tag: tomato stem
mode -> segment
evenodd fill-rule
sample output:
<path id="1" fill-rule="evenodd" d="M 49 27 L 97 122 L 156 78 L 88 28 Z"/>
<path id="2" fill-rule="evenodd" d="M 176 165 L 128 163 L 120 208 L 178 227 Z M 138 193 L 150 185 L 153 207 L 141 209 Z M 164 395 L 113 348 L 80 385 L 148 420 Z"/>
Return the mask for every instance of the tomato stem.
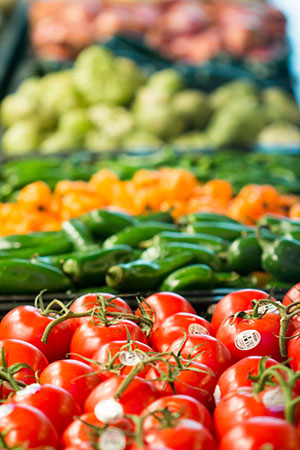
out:
<path id="1" fill-rule="evenodd" d="M 45 329 L 41 340 L 43 343 L 47 343 L 50 334 L 53 328 L 57 325 L 69 319 L 79 318 L 86 317 L 95 317 L 100 320 L 99 326 L 103 325 L 103 320 L 99 306 L 95 306 L 90 310 L 83 312 L 75 313 L 67 308 L 65 313 L 50 322 Z M 107 321 L 107 318 L 105 316 L 105 325 L 109 325 L 111 323 L 115 323 L 120 320 L 129 320 L 135 322 L 139 325 L 144 325 L 150 328 L 153 326 L 153 321 L 144 317 L 135 316 L 134 314 L 120 312 L 107 312 L 108 315 L 114 319 Z"/>
<path id="2" fill-rule="evenodd" d="M 296 383 L 300 377 L 300 372 L 295 372 L 282 364 L 278 364 L 277 366 L 272 366 L 265 370 L 259 378 L 257 383 L 254 383 L 254 392 L 258 393 L 264 390 L 265 386 L 269 383 L 271 383 L 275 378 L 282 391 L 284 397 L 285 409 L 285 419 L 292 424 L 296 424 L 296 406 L 300 401 L 300 397 L 293 398 L 294 388 Z"/>

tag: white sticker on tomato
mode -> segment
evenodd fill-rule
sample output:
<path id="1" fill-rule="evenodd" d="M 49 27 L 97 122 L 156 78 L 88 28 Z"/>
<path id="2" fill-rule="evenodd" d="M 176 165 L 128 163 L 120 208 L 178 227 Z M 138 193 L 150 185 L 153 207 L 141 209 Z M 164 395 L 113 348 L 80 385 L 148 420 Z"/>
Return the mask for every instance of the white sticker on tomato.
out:
<path id="1" fill-rule="evenodd" d="M 109 428 L 103 432 L 100 438 L 100 446 L 101 450 L 124 450 L 126 446 L 126 439 L 122 431 L 116 428 Z"/>
<path id="2" fill-rule="evenodd" d="M 199 324 L 195 323 L 191 323 L 188 328 L 188 333 L 192 335 L 197 335 L 204 334 L 209 335 L 209 334 L 206 328 Z"/>
<path id="3" fill-rule="evenodd" d="M 104 423 L 112 424 L 117 423 L 124 417 L 124 413 L 122 405 L 112 398 L 108 398 L 110 399 L 100 401 L 96 405 L 94 409 L 94 413 L 98 420 Z"/>
<path id="4" fill-rule="evenodd" d="M 14 406 L 10 404 L 4 405 L 6 404 L 4 404 L 0 406 L 0 417 L 6 417 L 10 415 L 14 409 Z"/>
<path id="5" fill-rule="evenodd" d="M 278 313 L 279 315 L 279 311 L 278 309 L 275 305 L 270 303 L 271 304 L 266 304 L 261 306 L 258 308 L 258 312 L 259 314 L 272 313 Z"/>
<path id="6" fill-rule="evenodd" d="M 285 401 L 283 393 L 281 387 L 275 387 L 275 388 L 267 390 L 263 395 L 262 399 L 263 403 L 267 408 L 273 412 L 280 412 L 285 410 Z"/>
<path id="7" fill-rule="evenodd" d="M 17 396 L 18 400 L 20 400 L 24 399 L 37 392 L 41 390 L 41 385 L 37 383 L 33 383 L 33 384 L 27 386 L 23 389 L 19 391 L 17 391 L 15 395 Z"/>
<path id="8" fill-rule="evenodd" d="M 121 363 L 125 366 L 134 366 L 141 362 L 145 359 L 145 354 L 139 352 L 129 351 L 121 351 L 119 357 Z"/>
<path id="9" fill-rule="evenodd" d="M 214 395 L 215 404 L 217 405 L 219 402 L 221 398 L 221 393 L 219 385 L 217 384 L 215 388 L 214 392 L 213 396 Z"/>
<path id="10" fill-rule="evenodd" d="M 260 333 L 256 330 L 245 330 L 238 334 L 235 338 L 235 343 L 236 347 L 240 350 L 245 351 L 255 348 L 259 343 L 261 339 L 261 337 Z"/>

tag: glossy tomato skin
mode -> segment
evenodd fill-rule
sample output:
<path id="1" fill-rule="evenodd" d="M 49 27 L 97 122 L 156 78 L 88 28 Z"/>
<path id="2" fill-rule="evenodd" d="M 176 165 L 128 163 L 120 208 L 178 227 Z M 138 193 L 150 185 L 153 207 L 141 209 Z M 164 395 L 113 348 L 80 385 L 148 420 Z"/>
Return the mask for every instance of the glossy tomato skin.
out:
<path id="1" fill-rule="evenodd" d="M 107 326 L 95 324 L 90 321 L 82 324 L 75 332 L 72 339 L 70 349 L 72 359 L 80 359 L 80 355 L 91 359 L 96 351 L 103 345 L 109 342 L 119 340 L 127 340 L 127 333 L 129 332 L 131 339 L 147 344 L 147 339 L 139 326 L 131 321 L 124 320 Z"/>
<path id="2" fill-rule="evenodd" d="M 99 421 L 93 413 L 87 413 L 82 415 L 77 419 L 71 422 L 64 432 L 61 441 L 64 448 L 70 446 L 76 446 L 86 444 L 91 444 L 95 442 L 91 435 L 91 428 L 85 424 L 90 424 L 91 426 L 102 427 L 103 423 Z"/>
<path id="3" fill-rule="evenodd" d="M 222 398 L 220 402 L 217 405 L 214 412 L 214 425 L 217 436 L 223 436 L 231 429 L 251 417 L 264 416 L 269 416 L 283 418 L 284 416 L 284 403 L 283 401 L 280 387 L 276 387 L 268 389 L 259 393 L 258 398 L 254 396 L 251 388 L 245 387 L 238 390 L 230 392 Z M 281 404 L 274 406 L 269 403 L 271 398 L 280 394 Z"/>
<path id="4" fill-rule="evenodd" d="M 176 313 L 181 312 L 185 312 L 193 314 L 197 314 L 195 310 L 192 306 L 185 298 L 180 295 L 174 293 L 168 292 L 161 292 L 148 296 L 141 304 L 147 313 L 151 314 L 150 307 L 153 312 L 152 317 L 154 321 L 153 331 L 155 331 L 162 323 L 166 318 L 171 316 Z M 140 308 L 136 312 L 136 316 L 141 316 Z"/>
<path id="5" fill-rule="evenodd" d="M 81 410 L 74 398 L 69 392 L 59 386 L 32 384 L 26 388 L 17 392 L 10 398 L 10 402 L 25 404 L 37 408 L 45 414 L 51 422 L 58 433 L 61 434 L 73 419 L 74 416 L 80 415 Z"/>
<path id="6" fill-rule="evenodd" d="M 70 307 L 70 310 L 75 313 L 79 313 L 86 312 L 90 310 L 95 306 L 102 305 L 99 299 L 102 295 L 104 298 L 109 300 L 109 304 L 106 308 L 107 312 L 125 312 L 130 314 L 134 314 L 133 313 L 129 305 L 122 299 L 111 294 L 107 293 L 92 293 L 81 296 L 74 301 Z M 80 318 L 70 319 L 69 322 L 74 330 L 78 327 L 83 323 L 90 320 L 89 316 Z"/>
<path id="7" fill-rule="evenodd" d="M 283 303 L 286 307 L 292 303 L 299 302 L 300 300 L 300 282 L 295 285 L 288 291 L 284 297 L 283 302 Z M 299 314 L 295 315 L 291 320 L 296 329 L 300 327 L 300 311 L 299 309 Z"/>
<path id="8" fill-rule="evenodd" d="M 143 416 L 153 411 L 166 408 L 173 413 L 181 413 L 181 418 L 185 418 L 195 420 L 201 423 L 213 434 L 213 426 L 212 419 L 208 410 L 203 404 L 194 398 L 186 395 L 171 395 L 169 396 L 163 397 L 153 402 L 149 405 L 142 411 L 141 416 Z M 148 429 L 159 428 L 160 427 L 159 422 L 152 414 L 144 420 L 143 425 L 144 430 Z"/>
<path id="9" fill-rule="evenodd" d="M 7 446 L 12 447 L 18 444 L 22 444 L 26 442 L 29 448 L 35 448 L 46 445 L 53 446 L 56 450 L 58 447 L 58 436 L 50 420 L 39 410 L 33 407 L 27 405 L 10 403 L 7 403 L 0 406 L 0 432 L 2 433 L 7 432 L 4 439 Z"/>
<path id="10" fill-rule="evenodd" d="M 172 343 L 175 340 L 181 337 L 183 338 L 185 334 L 207 334 L 212 336 L 216 336 L 214 330 L 209 322 L 205 319 L 194 314 L 181 312 L 173 315 L 165 319 L 162 323 L 160 327 L 150 334 L 149 341 L 154 349 L 155 350 L 161 352 L 166 352 L 168 348 Z"/>
<path id="11" fill-rule="evenodd" d="M 94 413 L 86 413 L 79 418 L 74 420 L 65 431 L 62 437 L 62 442 L 63 448 L 70 446 L 76 446 L 91 445 L 94 450 L 95 446 L 99 442 L 99 437 L 97 434 L 93 434 L 92 428 L 85 424 L 89 424 L 100 429 L 106 426 L 105 424 L 98 420 Z M 129 419 L 125 418 L 118 422 L 115 426 L 120 430 L 122 430 L 133 433 L 134 429 L 133 423 Z M 111 429 L 111 426 L 107 427 Z M 128 438 L 128 444 L 130 439 Z"/>
<path id="12" fill-rule="evenodd" d="M 159 391 L 155 388 L 153 384 L 139 377 L 135 377 L 121 396 L 119 402 L 122 406 L 124 414 L 140 414 L 143 409 L 151 403 L 160 397 Z M 103 400 L 109 399 L 115 396 L 116 392 L 126 377 L 121 375 L 110 378 L 100 384 L 90 393 L 85 402 L 85 412 L 93 412 L 97 404 Z"/>
<path id="13" fill-rule="evenodd" d="M 100 382 L 100 378 L 94 372 L 92 368 L 83 362 L 72 360 L 62 360 L 51 363 L 41 374 L 39 380 L 42 385 L 47 384 L 51 384 L 55 386 L 58 386 L 66 390 L 72 395 L 79 405 L 81 407 L 82 407 L 88 395 Z"/>
<path id="14" fill-rule="evenodd" d="M 238 312 L 253 309 L 252 300 L 265 299 L 269 297 L 269 294 L 261 290 L 253 289 L 243 289 L 228 294 L 220 300 L 217 304 L 213 314 L 211 323 L 216 332 L 222 323 L 228 316 L 233 315 Z"/>
<path id="15" fill-rule="evenodd" d="M 227 318 L 219 329 L 216 336 L 227 347 L 231 354 L 235 362 L 247 356 L 269 356 L 279 361 L 284 359 L 281 355 L 279 345 L 279 341 L 278 337 L 280 332 L 280 315 L 275 313 L 267 313 L 262 317 L 255 319 L 249 319 L 238 317 L 235 318 L 231 317 Z M 292 324 L 288 331 L 288 335 L 290 335 Z"/>
<path id="16" fill-rule="evenodd" d="M 292 369 L 296 371 L 300 370 L 300 341 L 299 330 L 296 329 L 292 335 L 292 340 L 291 338 L 288 342 L 288 358 L 290 359 L 289 364 Z"/>
<path id="17" fill-rule="evenodd" d="M 217 446 L 215 441 L 211 434 L 201 423 L 188 419 L 179 419 L 177 423 L 174 427 L 157 429 L 151 429 L 145 432 L 144 439 L 146 443 L 152 446 L 162 447 L 169 447 L 175 450 L 181 450 L 185 449 L 194 450 L 216 450 Z"/>
<path id="18" fill-rule="evenodd" d="M 185 339 L 180 338 L 174 341 L 172 345 L 167 350 L 176 354 L 180 351 L 181 356 L 185 359 L 187 359 L 191 356 L 197 361 L 210 367 L 215 374 L 217 379 L 221 374 L 225 370 L 232 364 L 232 358 L 229 351 L 221 341 L 211 336 L 205 335 L 187 335 Z"/>
<path id="19" fill-rule="evenodd" d="M 240 360 L 231 366 L 223 372 L 218 380 L 216 387 L 216 391 L 218 399 L 222 398 L 228 393 L 236 390 L 242 387 L 252 387 L 252 382 L 249 376 L 256 376 L 258 373 L 259 364 L 263 357 L 259 356 L 249 356 L 251 357 L 246 357 Z M 265 367 L 268 368 L 279 363 L 276 360 L 268 357 L 265 361 Z"/>
<path id="20" fill-rule="evenodd" d="M 254 417 L 231 429 L 222 439 L 220 443 L 219 450 L 261 450 L 265 448 L 272 448 L 272 450 L 298 450 L 300 447 L 300 436 L 295 427 L 282 419 L 267 417 Z"/>
<path id="21" fill-rule="evenodd" d="M 137 355 L 147 354 L 153 352 L 153 349 L 149 346 L 143 343 L 137 341 L 128 343 L 128 342 L 123 340 L 121 341 L 113 341 L 103 345 L 96 351 L 92 357 L 92 360 L 96 361 L 102 365 L 94 363 L 90 363 L 90 366 L 96 371 L 100 371 L 98 374 L 101 380 L 104 380 L 108 378 L 114 377 L 116 373 L 104 370 L 103 365 L 107 366 L 110 357 L 112 360 L 119 352 L 130 352 L 132 355 L 132 351 Z M 136 365 L 123 365 L 123 367 L 119 369 L 119 375 L 128 375 Z M 144 378 L 149 370 L 149 367 L 146 366 L 143 371 L 139 373 L 139 377 Z M 114 365 L 114 368 L 116 368 L 122 364 L 119 357 L 116 357 Z M 138 357 L 136 363 L 139 362 Z"/>
<path id="22" fill-rule="evenodd" d="M 44 332 L 47 325 L 53 321 L 54 317 L 43 316 L 38 309 L 29 305 L 24 306 L 20 306 L 13 309 L 4 316 L 0 324 L 0 339 L 19 339 L 27 342 L 33 345 L 42 351 L 50 363 L 51 362 L 63 358 L 69 353 L 71 339 L 73 332 L 71 327 L 66 321 L 59 324 L 52 329 L 46 344 L 41 341 Z"/>
<path id="23" fill-rule="evenodd" d="M 149 370 L 146 376 L 147 380 L 152 381 L 156 388 L 164 395 L 180 394 L 192 397 L 204 404 L 207 408 L 212 409 L 214 405 L 213 395 L 217 379 L 212 369 L 205 365 L 195 361 L 191 361 L 187 369 L 179 372 L 175 380 L 172 384 L 165 381 L 154 381 L 159 378 L 161 373 L 168 374 L 168 363 L 159 360 L 156 365 Z M 182 358 L 181 363 L 183 366 L 189 361 Z"/>
<path id="24" fill-rule="evenodd" d="M 22 369 L 14 375 L 14 378 L 27 384 L 31 384 L 36 382 L 35 373 L 39 374 L 47 367 L 48 363 L 47 359 L 44 355 L 38 348 L 33 345 L 21 340 L 13 339 L 0 339 L 0 353 L 4 347 L 5 358 L 8 367 L 9 367 L 17 363 L 24 363 L 29 365 L 32 369 Z"/>

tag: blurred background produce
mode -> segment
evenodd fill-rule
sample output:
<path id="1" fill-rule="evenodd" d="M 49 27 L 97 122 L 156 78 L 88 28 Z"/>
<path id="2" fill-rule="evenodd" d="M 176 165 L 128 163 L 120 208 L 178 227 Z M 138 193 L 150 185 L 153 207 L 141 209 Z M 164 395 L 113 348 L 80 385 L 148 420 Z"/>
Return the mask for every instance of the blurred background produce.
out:
<path id="1" fill-rule="evenodd" d="M 30 9 L 31 38 L 36 54 L 44 58 L 61 59 L 72 59 L 85 47 L 91 43 L 105 41 L 117 34 L 124 34 L 143 39 L 150 46 L 169 58 L 194 64 L 202 63 L 225 53 L 237 58 L 244 58 L 258 62 L 277 60 L 286 53 L 285 36 L 285 18 L 278 10 L 266 3 L 211 0 L 207 1 L 183 0 L 170 0 L 150 2 L 126 1 L 128 2 L 105 1 L 101 3 L 97 0 L 79 1 L 70 0 L 58 1 L 52 0 L 47 2 L 35 0 Z"/>
<path id="2" fill-rule="evenodd" d="M 270 146 L 276 144 L 288 147 L 298 147 L 300 143 L 300 113 L 295 100 L 289 93 L 279 87 L 271 87 L 261 90 L 253 82 L 246 80 L 232 81 L 221 86 L 209 94 L 195 89 L 188 89 L 182 76 L 175 69 L 164 69 L 149 76 L 131 60 L 114 56 L 109 50 L 99 46 L 91 46 L 81 52 L 72 69 L 51 73 L 40 78 L 36 77 L 26 79 L 15 92 L 4 99 L 1 105 L 1 123 L 6 129 L 2 137 L 2 149 L 6 155 L 12 156 L 38 150 L 43 153 L 56 153 L 84 148 L 95 152 L 126 149 L 154 149 L 171 142 L 175 147 L 184 149 L 193 148 L 204 149 L 231 146 L 251 147 L 256 144 Z"/>
<path id="3" fill-rule="evenodd" d="M 54 231 L 60 229 L 64 221 L 71 219 L 98 208 L 114 208 L 134 215 L 158 212 L 170 212 L 171 216 L 175 219 L 187 214 L 192 214 L 203 211 L 208 211 L 228 216 L 248 225 L 253 225 L 268 212 L 284 216 L 299 217 L 300 207 L 300 198 L 293 194 L 281 194 L 273 186 L 265 184 L 247 184 L 235 196 L 230 182 L 220 179 L 213 179 L 204 184 L 198 182 L 196 177 L 190 172 L 181 168 L 163 168 L 158 170 L 150 170 L 142 169 L 137 171 L 130 180 L 120 180 L 117 175 L 107 169 L 103 169 L 95 173 L 88 182 L 84 181 L 78 181 L 62 180 L 57 183 L 53 191 L 43 181 L 37 181 L 24 186 L 16 196 L 16 202 L 6 202 L 0 204 L 0 235 L 20 234 L 35 231 Z"/>

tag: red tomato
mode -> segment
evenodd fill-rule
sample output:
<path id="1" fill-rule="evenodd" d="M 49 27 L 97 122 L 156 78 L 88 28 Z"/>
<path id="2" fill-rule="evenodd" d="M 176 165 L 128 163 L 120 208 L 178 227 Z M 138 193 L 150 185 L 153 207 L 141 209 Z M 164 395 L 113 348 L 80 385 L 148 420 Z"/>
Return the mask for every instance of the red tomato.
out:
<path id="1" fill-rule="evenodd" d="M 120 322 L 105 326 L 101 324 L 95 324 L 90 321 L 86 322 L 76 329 L 72 339 L 70 349 L 72 359 L 80 359 L 80 355 L 91 359 L 96 351 L 103 345 L 109 342 L 114 341 L 127 340 L 127 333 L 129 333 L 131 340 L 136 340 L 147 345 L 147 339 L 139 326 L 132 321 L 122 320 Z"/>
<path id="2" fill-rule="evenodd" d="M 94 446 L 91 445 L 86 443 L 82 443 L 84 444 L 74 445 L 73 445 L 66 447 L 64 447 L 63 450 L 94 450 Z M 44 449 L 47 450 L 49 449 Z"/>
<path id="3" fill-rule="evenodd" d="M 10 403 L 7 403 L 0 406 L 0 431 L 3 435 L 4 440 L 7 446 L 11 447 L 26 443 L 28 448 L 34 448 L 45 445 L 52 446 L 58 449 L 58 436 L 50 420 L 39 410 L 33 407 L 27 405 Z"/>
<path id="4" fill-rule="evenodd" d="M 18 339 L 29 343 L 35 346 L 43 352 L 49 362 L 63 358 L 67 355 L 69 351 L 71 338 L 73 333 L 72 329 L 67 322 L 63 322 L 54 327 L 50 334 L 47 344 L 43 343 L 41 340 L 46 327 L 50 323 L 55 319 L 53 317 L 45 316 L 41 314 L 40 310 L 32 306 L 26 305 L 28 306 L 20 306 L 13 309 L 4 316 L 0 324 L 0 339 Z"/>
<path id="5" fill-rule="evenodd" d="M 262 317 L 254 319 L 249 319 L 238 317 L 234 318 L 229 316 L 223 323 L 222 326 L 218 329 L 216 337 L 227 347 L 235 361 L 237 361 L 247 356 L 269 356 L 274 358 L 279 361 L 283 359 L 280 352 L 278 335 L 280 331 L 280 315 L 275 313 L 267 313 Z"/>
<path id="6" fill-rule="evenodd" d="M 249 310 L 253 308 L 252 300 L 256 300 L 268 298 L 269 294 L 261 290 L 253 289 L 243 289 L 228 294 L 220 300 L 217 304 L 212 317 L 212 326 L 216 332 L 224 320 L 229 316 L 241 311 Z"/>
<path id="7" fill-rule="evenodd" d="M 91 367 L 97 371 L 102 370 L 98 374 L 102 380 L 116 376 L 116 370 L 118 375 L 126 375 L 130 373 L 135 365 L 139 363 L 142 359 L 144 354 L 147 354 L 153 352 L 152 348 L 145 344 L 137 341 L 128 343 L 128 341 L 112 341 L 100 347 L 94 354 L 92 358 L 95 362 L 96 361 L 102 365 L 94 363 L 90 363 Z M 144 378 L 150 368 L 146 366 L 143 371 L 138 374 L 138 376 Z M 115 360 L 112 366 L 113 371 L 109 371 L 105 370 L 111 360 Z M 137 353 L 136 350 L 140 350 Z M 119 354 L 119 356 L 115 355 Z"/>
<path id="8" fill-rule="evenodd" d="M 91 445 L 93 449 L 96 447 L 98 448 L 97 444 L 101 444 L 101 431 L 105 427 L 107 427 L 107 430 L 111 430 L 115 428 L 111 426 L 107 426 L 97 419 L 94 413 L 88 413 L 83 415 L 78 419 L 74 420 L 65 431 L 62 437 L 62 444 L 65 446 L 74 446 Z M 129 419 L 125 418 L 119 422 L 116 426 L 120 432 L 124 431 L 133 433 L 134 429 L 133 423 Z M 99 429 L 99 433 L 94 429 L 91 427 L 96 427 Z M 129 438 L 127 438 L 127 444 L 129 444 Z M 91 424 L 90 428 L 87 424 Z"/>
<path id="9" fill-rule="evenodd" d="M 288 342 L 288 358 L 290 359 L 289 364 L 291 368 L 295 371 L 296 371 L 300 370 L 300 342 L 299 329 L 296 329 L 292 335 L 292 340 L 291 338 Z"/>
<path id="10" fill-rule="evenodd" d="M 283 304 L 287 306 L 291 304 L 291 303 L 300 302 L 300 283 L 298 283 L 290 289 L 285 295 L 283 300 Z M 300 327 L 300 311 L 299 309 L 299 314 L 292 318 L 292 322 L 296 329 Z"/>
<path id="11" fill-rule="evenodd" d="M 151 316 L 154 321 L 153 332 L 157 329 L 167 317 L 171 316 L 176 313 L 181 312 L 185 312 L 189 313 L 196 314 L 195 310 L 189 302 L 183 297 L 177 294 L 169 292 L 159 292 L 148 297 L 142 301 L 141 305 Z M 136 316 L 141 316 L 140 308 L 136 312 Z"/>
<path id="12" fill-rule="evenodd" d="M 212 336 L 216 336 L 214 330 L 209 322 L 205 319 L 194 314 L 180 312 L 172 315 L 163 321 L 160 327 L 150 334 L 149 341 L 154 349 L 155 350 L 161 352 L 166 352 L 168 348 L 172 343 L 175 340 L 180 337 L 184 337 L 185 334 L 207 334 Z"/>
<path id="13" fill-rule="evenodd" d="M 167 350 L 176 354 L 180 351 L 181 356 L 186 359 L 193 357 L 193 360 L 206 365 L 211 368 L 217 377 L 232 364 L 232 359 L 229 351 L 221 341 L 211 336 L 203 335 L 187 335 L 185 339 L 180 338 L 174 341 L 172 345 Z"/>
<path id="14" fill-rule="evenodd" d="M 222 439 L 220 443 L 219 450 L 261 450 L 265 449 L 280 450 L 300 450 L 300 436 L 296 429 L 293 425 L 282 419 L 267 417 L 256 417 L 247 420 L 230 430 Z"/>
<path id="15" fill-rule="evenodd" d="M 252 382 L 249 376 L 256 376 L 258 373 L 259 364 L 263 357 L 259 356 L 250 356 L 242 359 L 224 371 L 220 377 L 216 386 L 215 393 L 215 397 L 216 403 L 228 393 L 236 390 L 241 387 L 252 386 Z M 271 358 L 267 358 L 265 362 L 265 367 L 267 368 L 272 366 L 278 364 L 278 362 Z"/>
<path id="16" fill-rule="evenodd" d="M 92 293 L 84 295 L 78 298 L 74 301 L 69 309 L 75 313 L 80 313 L 85 312 L 91 310 L 95 306 L 101 306 L 101 296 L 104 297 L 107 303 L 106 310 L 109 312 L 124 312 L 128 313 L 133 314 L 133 313 L 129 305 L 122 299 L 111 294 L 110 293 L 99 293 Z M 90 320 L 89 316 L 80 318 L 70 319 L 69 322 L 74 330 L 78 327 L 83 323 Z"/>
<path id="17" fill-rule="evenodd" d="M 83 444 L 91 444 L 95 442 L 91 433 L 92 428 L 85 424 L 90 424 L 91 426 L 102 427 L 103 423 L 99 421 L 93 413 L 86 413 L 88 414 L 83 414 L 80 418 L 73 420 L 65 430 L 62 436 L 62 440 L 63 448 L 69 446 L 77 446 Z"/>
<path id="18" fill-rule="evenodd" d="M 283 418 L 284 416 L 284 400 L 281 388 L 278 386 L 269 388 L 259 393 L 257 399 L 253 394 L 252 389 L 248 387 L 238 389 L 240 390 L 230 392 L 225 396 L 221 400 L 217 405 L 214 412 L 214 422 L 216 434 L 220 437 L 225 435 L 229 430 L 251 417 L 262 416 L 269 416 Z"/>
<path id="19" fill-rule="evenodd" d="M 161 377 L 161 374 L 168 374 L 169 365 L 165 362 L 159 360 L 148 372 L 146 376 L 147 380 L 152 381 L 156 388 L 165 395 L 178 394 L 186 395 L 194 398 L 204 404 L 207 408 L 211 409 L 214 405 L 213 394 L 217 380 L 217 379 L 212 369 L 205 365 L 195 361 L 191 361 L 185 370 L 179 370 L 174 366 L 174 372 L 175 379 L 172 383 L 165 381 L 155 380 Z M 181 363 L 184 366 L 189 361 L 182 358 Z M 175 362 L 169 362 L 175 366 Z"/>
<path id="20" fill-rule="evenodd" d="M 186 395 L 171 395 L 169 396 L 163 397 L 155 401 L 149 405 L 142 411 L 141 416 L 143 416 L 149 413 L 157 410 L 161 410 L 166 408 L 173 413 L 182 413 L 181 418 L 185 418 L 195 420 L 201 423 L 213 434 L 213 426 L 211 417 L 209 412 L 205 406 L 196 399 Z M 143 425 L 144 430 L 151 429 L 155 427 L 159 427 L 159 422 L 152 414 L 144 420 Z"/>
<path id="21" fill-rule="evenodd" d="M 41 373 L 40 380 L 40 384 L 50 384 L 61 387 L 69 392 L 73 396 L 80 406 L 82 406 L 90 392 L 100 383 L 100 378 L 94 372 L 92 368 L 83 362 L 72 360 L 61 360 L 52 363 Z"/>
<path id="22" fill-rule="evenodd" d="M 74 416 L 78 416 L 81 412 L 80 408 L 72 395 L 68 391 L 57 386 L 47 385 L 32 384 L 22 390 L 16 392 L 14 396 L 10 398 L 10 402 L 15 403 L 20 403 L 35 407 L 44 413 L 52 423 L 58 434 L 61 434 L 73 419 Z"/>
<path id="23" fill-rule="evenodd" d="M 160 397 L 159 391 L 153 386 L 153 384 L 139 377 L 135 377 L 123 393 L 119 401 L 117 403 L 115 400 L 112 408 L 112 417 L 115 418 L 115 412 L 122 416 L 125 414 L 140 414 L 143 409 L 156 399 Z M 110 378 L 98 385 L 90 394 L 86 400 L 85 405 L 85 412 L 95 412 L 96 417 L 100 420 L 106 412 L 110 406 L 107 402 L 101 404 L 101 408 L 98 404 L 104 400 L 111 400 L 115 395 L 126 376 L 121 375 Z M 111 422 L 110 417 L 106 420 Z"/>
<path id="24" fill-rule="evenodd" d="M 8 368 L 9 367 L 17 363 L 24 363 L 29 365 L 32 369 L 22 369 L 15 374 L 14 378 L 27 384 L 31 384 L 36 382 L 35 375 L 36 371 L 38 374 L 47 367 L 48 363 L 47 359 L 41 351 L 36 347 L 24 341 L 19 340 L 15 339 L 2 339 L 0 342 L 0 353 L 4 347 L 5 357 Z M 1 360 L 0 363 L 1 366 Z"/>
<path id="25" fill-rule="evenodd" d="M 144 440 L 146 444 L 159 447 L 161 446 L 165 447 L 169 447 L 173 450 L 181 450 L 185 449 L 192 450 L 216 450 L 217 446 L 215 441 L 211 434 L 201 423 L 188 419 L 179 419 L 174 425 L 168 428 L 152 429 L 146 431 L 144 435 Z"/>

